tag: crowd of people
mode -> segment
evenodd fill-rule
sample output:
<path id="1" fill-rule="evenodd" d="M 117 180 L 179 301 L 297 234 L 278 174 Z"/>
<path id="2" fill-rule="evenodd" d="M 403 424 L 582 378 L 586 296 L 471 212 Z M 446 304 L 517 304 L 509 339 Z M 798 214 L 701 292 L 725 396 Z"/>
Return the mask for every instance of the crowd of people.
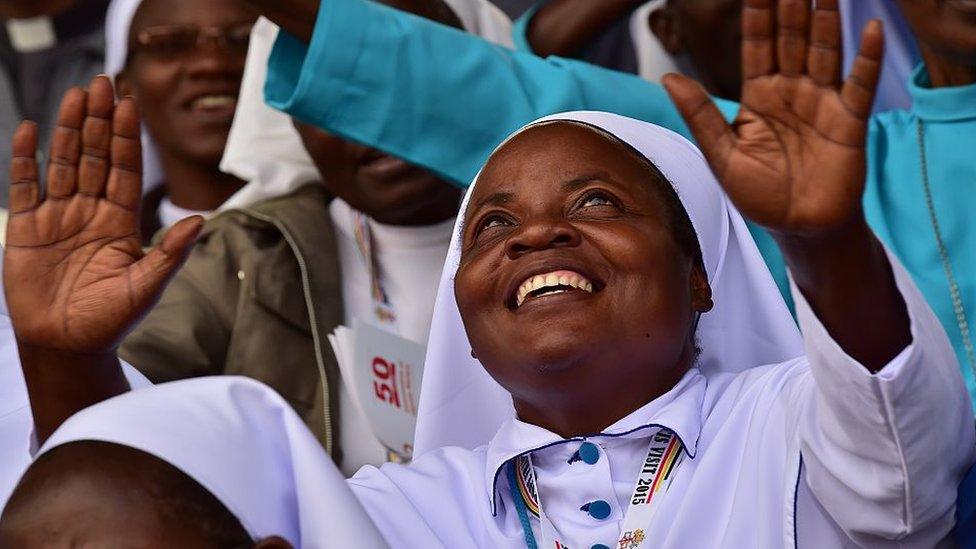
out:
<path id="1" fill-rule="evenodd" d="M 3 298 L 0 309 L 0 549 L 27 547 L 526 547 L 614 549 L 681 548 L 976 547 L 976 356 L 969 321 L 976 310 L 976 228 L 967 212 L 976 194 L 976 3 L 967 0 L 45 0 L 0 1 L 0 143 Z"/>

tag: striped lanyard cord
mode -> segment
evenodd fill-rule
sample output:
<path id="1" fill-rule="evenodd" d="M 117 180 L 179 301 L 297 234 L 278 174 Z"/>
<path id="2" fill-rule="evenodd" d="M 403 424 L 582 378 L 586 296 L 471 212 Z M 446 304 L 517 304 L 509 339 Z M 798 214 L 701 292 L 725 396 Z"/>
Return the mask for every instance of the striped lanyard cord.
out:
<path id="1" fill-rule="evenodd" d="M 940 257 L 945 274 L 948 281 L 950 296 L 955 316 L 965 351 L 970 370 L 976 380 L 976 354 L 972 343 L 965 309 L 960 290 L 954 274 L 948 250 L 942 233 L 933 198 L 929 176 L 924 133 L 924 122 L 919 118 L 916 124 L 920 157 L 921 172 L 924 194 Z"/>
<path id="2" fill-rule="evenodd" d="M 379 326 L 389 329 L 397 334 L 397 318 L 388 294 L 382 283 L 374 251 L 373 240 L 368 218 L 365 214 L 354 210 L 354 231 L 356 243 L 362 259 L 369 274 L 373 316 Z"/>
<path id="3" fill-rule="evenodd" d="M 668 491 L 685 456 L 682 442 L 674 432 L 662 428 L 653 434 L 627 509 L 616 547 L 620 549 L 641 549 L 649 539 L 647 531 L 664 495 Z M 560 543 L 555 527 L 544 513 L 530 454 L 523 454 L 508 462 L 507 472 L 510 491 L 528 549 L 538 549 L 538 544 L 532 528 L 532 518 L 539 520 L 545 548 L 566 549 L 566 545 Z"/>

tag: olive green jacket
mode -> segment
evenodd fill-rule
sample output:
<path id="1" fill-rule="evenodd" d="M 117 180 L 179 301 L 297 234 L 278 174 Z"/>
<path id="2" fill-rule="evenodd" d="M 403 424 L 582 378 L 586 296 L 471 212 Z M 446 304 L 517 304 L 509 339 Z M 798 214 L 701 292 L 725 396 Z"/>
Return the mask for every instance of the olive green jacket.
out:
<path id="1" fill-rule="evenodd" d="M 155 383 L 200 376 L 226 374 L 253 377 L 273 387 L 291 404 L 333 457 L 341 460 L 337 446 L 339 370 L 327 337 L 343 319 L 341 288 L 336 240 L 329 212 L 331 197 L 320 184 L 309 184 L 288 195 L 263 201 L 249 208 L 225 211 L 208 220 L 190 257 L 163 294 L 160 302 L 122 344 L 120 355 Z"/>

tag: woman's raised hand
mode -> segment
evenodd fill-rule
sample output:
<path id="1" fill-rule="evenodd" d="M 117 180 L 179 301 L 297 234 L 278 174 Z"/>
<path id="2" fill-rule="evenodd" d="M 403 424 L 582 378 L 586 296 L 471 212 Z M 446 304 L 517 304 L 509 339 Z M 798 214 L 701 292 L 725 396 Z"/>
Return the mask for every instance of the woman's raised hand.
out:
<path id="1" fill-rule="evenodd" d="M 63 353 L 113 354 L 119 342 L 156 301 L 168 280 L 183 262 L 202 225 L 201 217 L 189 218 L 170 229 L 161 244 L 144 255 L 136 225 L 141 195 L 141 156 L 139 119 L 133 101 L 127 98 L 115 105 L 113 85 L 106 76 L 94 78 L 87 91 L 75 88 L 64 95 L 50 149 L 46 191 L 43 195 L 38 181 L 37 128 L 33 123 L 23 122 L 14 135 L 7 245 L 4 256 L 4 283 L 9 310 L 19 345 Z"/>
<path id="2" fill-rule="evenodd" d="M 669 75 L 663 82 L 719 180 L 741 213 L 777 234 L 809 236 L 825 235 L 858 217 L 866 175 L 865 139 L 881 65 L 884 38 L 881 24 L 873 20 L 863 31 L 861 46 L 850 75 L 841 83 L 841 31 L 837 0 L 818 0 L 812 12 L 810 0 L 744 0 L 742 24 L 743 89 L 740 112 L 731 126 L 697 83 L 679 75 Z"/>

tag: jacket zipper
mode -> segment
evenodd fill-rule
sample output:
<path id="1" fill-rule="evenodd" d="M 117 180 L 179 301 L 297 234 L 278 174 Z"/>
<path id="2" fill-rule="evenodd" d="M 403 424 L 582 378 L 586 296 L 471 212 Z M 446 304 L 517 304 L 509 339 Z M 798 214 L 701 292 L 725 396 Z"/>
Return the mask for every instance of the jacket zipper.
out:
<path id="1" fill-rule="evenodd" d="M 319 335 L 318 324 L 312 300 L 307 264 L 294 239 L 290 232 L 276 220 L 268 216 L 246 209 L 241 209 L 241 211 L 261 221 L 272 224 L 281 232 L 289 246 L 292 250 L 298 262 L 302 278 L 302 287 L 311 329 L 316 357 L 316 361 L 323 393 L 323 416 L 325 424 L 325 449 L 328 454 L 332 456 L 333 446 L 333 434 L 328 380 L 322 355 L 322 345 Z"/>

